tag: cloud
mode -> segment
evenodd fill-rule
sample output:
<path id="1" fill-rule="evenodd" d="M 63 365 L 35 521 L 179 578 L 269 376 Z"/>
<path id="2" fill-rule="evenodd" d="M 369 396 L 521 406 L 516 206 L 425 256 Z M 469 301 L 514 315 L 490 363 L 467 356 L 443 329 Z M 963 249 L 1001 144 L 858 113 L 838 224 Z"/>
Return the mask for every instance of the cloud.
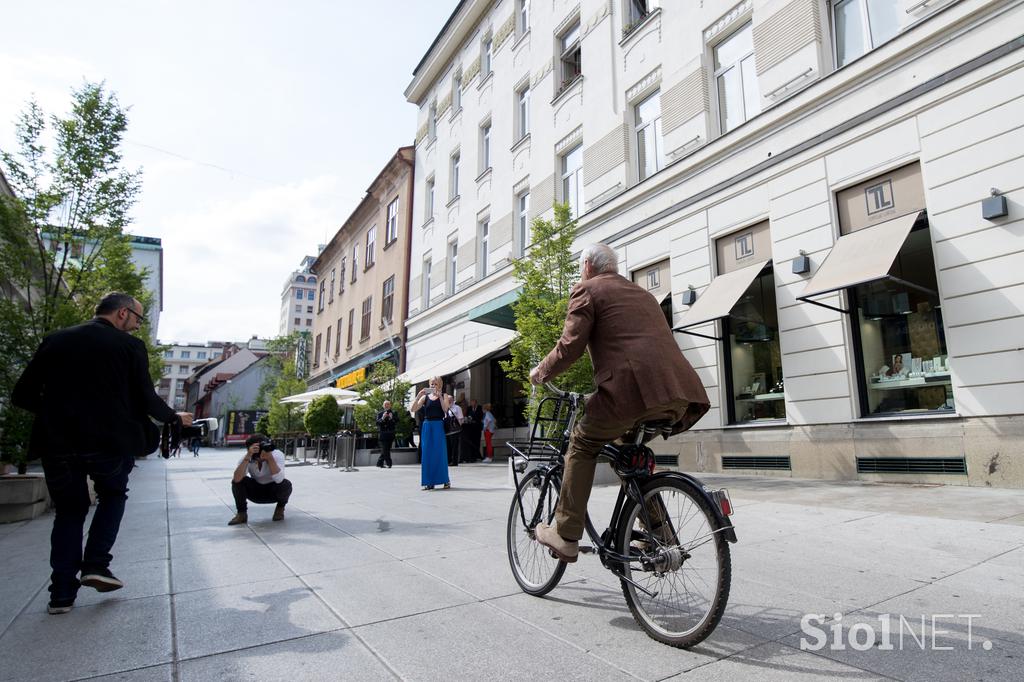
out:
<path id="1" fill-rule="evenodd" d="M 207 206 L 185 206 L 179 211 L 164 215 L 158 222 L 134 229 L 136 233 L 162 237 L 164 252 L 164 310 L 160 319 L 159 338 L 164 341 L 244 340 L 252 336 L 270 337 L 278 334 L 282 290 L 287 278 L 305 255 L 315 255 L 316 246 L 334 233 L 347 213 L 341 204 L 340 177 L 325 175 L 295 183 L 250 190 L 240 197 L 221 200 Z"/>

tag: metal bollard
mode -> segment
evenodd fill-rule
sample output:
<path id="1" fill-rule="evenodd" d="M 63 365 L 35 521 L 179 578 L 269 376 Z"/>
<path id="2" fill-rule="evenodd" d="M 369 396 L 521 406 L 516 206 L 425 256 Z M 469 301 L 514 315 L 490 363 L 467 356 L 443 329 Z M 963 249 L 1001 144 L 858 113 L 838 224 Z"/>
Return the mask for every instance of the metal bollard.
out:
<path id="1" fill-rule="evenodd" d="M 337 435 L 339 466 L 344 466 L 343 471 L 348 472 L 358 471 L 354 466 L 355 451 L 356 439 L 354 434 L 347 431 Z"/>

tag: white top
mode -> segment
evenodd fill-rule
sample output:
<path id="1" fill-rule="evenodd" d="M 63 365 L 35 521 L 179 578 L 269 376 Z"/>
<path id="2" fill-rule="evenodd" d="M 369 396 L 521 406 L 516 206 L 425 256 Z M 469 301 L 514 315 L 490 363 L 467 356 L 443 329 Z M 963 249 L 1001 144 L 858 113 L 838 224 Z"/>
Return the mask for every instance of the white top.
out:
<path id="1" fill-rule="evenodd" d="M 458 404 L 453 402 L 450 408 L 451 411 L 455 416 L 458 420 L 460 424 L 464 422 L 464 416 L 463 412 L 461 408 Z"/>
<path id="2" fill-rule="evenodd" d="M 271 474 L 271 470 L 269 464 L 262 462 L 251 462 L 251 456 L 247 451 L 240 463 L 244 460 L 250 460 L 247 469 L 247 474 L 259 483 L 264 485 L 272 482 L 277 483 L 282 483 L 285 479 L 285 454 L 281 451 L 276 449 L 272 451 L 272 455 L 280 470 L 278 474 Z"/>

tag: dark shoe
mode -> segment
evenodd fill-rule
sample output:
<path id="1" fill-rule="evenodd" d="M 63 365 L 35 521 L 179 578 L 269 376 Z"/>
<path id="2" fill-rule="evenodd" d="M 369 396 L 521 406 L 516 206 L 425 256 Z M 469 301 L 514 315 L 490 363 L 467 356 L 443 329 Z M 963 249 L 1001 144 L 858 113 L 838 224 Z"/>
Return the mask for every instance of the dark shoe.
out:
<path id="1" fill-rule="evenodd" d="M 429 486 L 423 486 L 422 489 L 423 491 L 427 491 L 434 490 L 435 486 L 431 485 L 427 485 Z"/>
<path id="2" fill-rule="evenodd" d="M 60 600 L 51 600 L 48 605 L 48 613 L 52 615 L 56 615 L 68 613 L 72 610 L 74 601 L 73 599 L 64 599 Z"/>
<path id="3" fill-rule="evenodd" d="M 535 531 L 535 536 L 538 542 L 542 545 L 549 548 L 559 559 L 567 563 L 571 563 L 576 562 L 578 558 L 579 548 L 578 542 L 566 540 L 559 535 L 554 527 L 546 524 L 537 524 Z"/>
<path id="4" fill-rule="evenodd" d="M 451 488 L 451 484 L 449 483 L 445 483 L 443 486 L 444 489 L 449 489 Z"/>
<path id="5" fill-rule="evenodd" d="M 272 517 L 272 521 L 279 521 L 284 520 L 284 505 L 278 504 L 276 507 Z"/>
<path id="6" fill-rule="evenodd" d="M 81 584 L 95 589 L 100 592 L 108 592 L 120 589 L 124 586 L 123 582 L 118 579 L 107 569 L 100 569 L 82 574 Z"/>
<path id="7" fill-rule="evenodd" d="M 238 512 L 228 523 L 229 526 L 243 524 L 247 524 L 247 512 Z"/>

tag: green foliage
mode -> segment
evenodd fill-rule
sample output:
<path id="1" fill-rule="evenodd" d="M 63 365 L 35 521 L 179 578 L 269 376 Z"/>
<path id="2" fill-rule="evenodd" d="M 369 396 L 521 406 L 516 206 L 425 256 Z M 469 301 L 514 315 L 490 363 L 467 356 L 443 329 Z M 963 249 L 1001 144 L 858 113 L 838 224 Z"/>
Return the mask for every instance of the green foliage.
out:
<path id="1" fill-rule="evenodd" d="M 556 204 L 554 222 L 536 218 L 531 225 L 531 235 L 534 244 L 526 255 L 513 263 L 514 274 L 521 287 L 521 294 L 513 306 L 518 334 L 510 347 L 512 359 L 501 363 L 509 377 L 529 387 L 529 373 L 555 346 L 561 334 L 567 311 L 569 295 L 573 286 L 580 280 L 580 265 L 572 255 L 572 247 L 576 232 L 576 223 L 571 218 L 568 204 Z M 593 370 L 588 353 L 584 355 L 555 381 L 562 390 L 585 392 L 593 389 Z M 531 395 L 527 413 L 532 419 L 541 396 L 538 391 Z"/>
<path id="2" fill-rule="evenodd" d="M 16 197 L 0 197 L 0 327 L 3 352 L 0 356 L 0 384 L 18 376 L 43 337 L 54 330 L 89 320 L 100 297 L 111 291 L 121 291 L 136 297 L 148 311 L 153 301 L 145 286 L 146 271 L 137 271 L 130 260 L 131 246 L 123 231 L 130 223 L 129 213 L 139 194 L 141 172 L 123 169 L 120 147 L 128 119 L 114 94 L 105 91 L 103 84 L 87 83 L 72 92 L 71 110 L 66 117 L 46 116 L 36 102 L 30 101 L 15 124 L 16 153 L 0 152 L 3 169 Z M 25 417 L 4 401 L 0 403 L 0 458 L 16 460 L 23 456 L 28 434 Z M 135 333 L 148 345 L 152 380 L 158 381 L 162 373 L 162 351 L 151 342 L 148 324 Z M 43 140 L 53 133 L 52 150 Z M 6 385 L 0 385 L 3 395 L 10 395 Z"/>
<path id="3" fill-rule="evenodd" d="M 294 355 L 298 340 L 298 334 L 294 333 L 288 336 L 279 337 L 270 341 L 267 346 L 271 353 L 265 361 L 269 370 L 259 390 L 256 401 L 256 408 L 269 409 L 264 433 L 275 436 L 304 430 L 303 417 L 303 405 L 295 403 L 281 403 L 280 399 L 306 391 L 306 385 L 302 378 L 297 376 L 294 359 Z"/>
<path id="4" fill-rule="evenodd" d="M 336 433 L 340 426 L 341 413 L 334 396 L 321 396 L 314 399 L 307 408 L 303 420 L 307 432 L 313 436 L 327 435 Z"/>
<path id="5" fill-rule="evenodd" d="M 259 418 L 256 423 L 256 431 L 261 434 L 268 435 L 270 434 L 270 429 L 269 414 L 265 414 Z"/>
<path id="6" fill-rule="evenodd" d="M 377 431 L 376 418 L 377 413 L 382 410 L 384 401 L 389 399 L 397 418 L 396 439 L 405 440 L 411 436 L 414 423 L 412 418 L 405 406 L 405 401 L 411 388 L 411 384 L 397 380 L 397 370 L 394 364 L 389 362 L 378 362 L 369 377 L 356 388 L 365 404 L 355 406 L 354 415 L 357 427 L 364 433 L 373 433 Z"/>

